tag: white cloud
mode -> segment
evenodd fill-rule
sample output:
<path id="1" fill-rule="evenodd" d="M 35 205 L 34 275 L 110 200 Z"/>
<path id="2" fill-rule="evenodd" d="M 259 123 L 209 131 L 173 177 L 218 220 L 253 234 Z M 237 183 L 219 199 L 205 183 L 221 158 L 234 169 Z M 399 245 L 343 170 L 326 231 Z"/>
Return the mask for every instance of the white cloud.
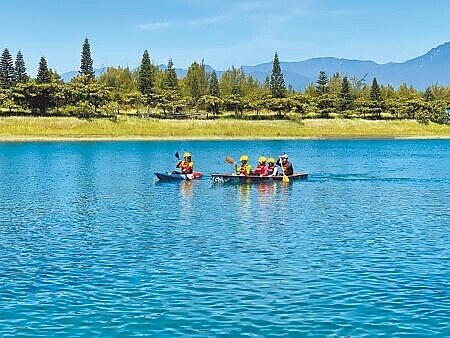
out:
<path id="1" fill-rule="evenodd" d="M 186 21 L 159 22 L 142 24 L 141 24 L 136 27 L 140 30 L 151 31 L 160 30 L 173 27 L 200 26 L 214 25 L 215 24 L 224 21 L 231 16 L 227 14 L 222 14 L 224 15 L 213 16 L 202 18 L 194 19 Z"/>
<path id="2" fill-rule="evenodd" d="M 169 27 L 172 24 L 169 22 L 158 22 L 156 23 L 152 23 L 142 24 L 138 25 L 138 29 L 143 30 L 151 31 L 164 29 Z"/>

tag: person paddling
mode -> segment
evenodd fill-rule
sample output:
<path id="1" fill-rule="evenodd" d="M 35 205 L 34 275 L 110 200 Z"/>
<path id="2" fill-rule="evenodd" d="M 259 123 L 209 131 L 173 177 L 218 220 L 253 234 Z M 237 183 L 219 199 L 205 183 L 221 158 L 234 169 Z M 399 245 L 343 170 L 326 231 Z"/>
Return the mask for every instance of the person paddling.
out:
<path id="1" fill-rule="evenodd" d="M 275 165 L 275 159 L 273 158 L 269 158 L 267 161 L 268 167 L 267 165 L 268 176 L 276 176 L 278 171 L 278 169 Z"/>
<path id="2" fill-rule="evenodd" d="M 243 175 L 247 176 L 252 174 L 251 167 L 252 166 L 248 163 L 248 159 L 249 159 L 247 155 L 242 155 L 240 158 L 241 165 L 237 164 L 235 164 L 235 170 L 238 175 Z"/>
<path id="3" fill-rule="evenodd" d="M 269 175 L 268 174 L 268 169 L 266 163 L 266 157 L 262 156 L 258 159 L 258 164 L 255 168 L 253 172 L 254 175 L 265 176 Z"/>
<path id="4" fill-rule="evenodd" d="M 280 166 L 282 170 L 282 175 L 283 173 L 288 176 L 293 174 L 294 172 L 294 170 L 291 162 L 288 161 L 288 156 L 285 152 L 282 156 L 280 156 L 276 164 Z"/>
<path id="5" fill-rule="evenodd" d="M 183 160 L 181 160 L 177 163 L 176 168 L 180 168 L 182 174 L 191 174 L 193 173 L 194 163 L 191 159 L 191 155 L 189 152 L 185 152 L 183 155 Z"/>

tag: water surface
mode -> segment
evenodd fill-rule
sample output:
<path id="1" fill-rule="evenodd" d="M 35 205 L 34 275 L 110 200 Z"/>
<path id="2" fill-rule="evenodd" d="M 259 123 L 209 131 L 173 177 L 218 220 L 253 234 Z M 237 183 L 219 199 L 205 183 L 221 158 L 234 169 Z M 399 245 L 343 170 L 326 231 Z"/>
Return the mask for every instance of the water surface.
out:
<path id="1" fill-rule="evenodd" d="M 446 336 L 450 331 L 450 234 L 450 140 L 357 141 L 257 141 L 13 143 L 0 143 L 0 323 L 0 336 L 163 336 L 379 336 Z M 289 184 L 214 185 L 208 177 L 198 181 L 157 183 L 152 172 L 174 169 L 176 152 L 190 151 L 198 169 L 206 174 L 231 171 L 232 167 L 223 160 L 228 155 L 237 160 L 245 150 L 253 166 L 260 155 L 271 156 L 287 152 L 296 170 L 310 172 L 310 179 Z"/>

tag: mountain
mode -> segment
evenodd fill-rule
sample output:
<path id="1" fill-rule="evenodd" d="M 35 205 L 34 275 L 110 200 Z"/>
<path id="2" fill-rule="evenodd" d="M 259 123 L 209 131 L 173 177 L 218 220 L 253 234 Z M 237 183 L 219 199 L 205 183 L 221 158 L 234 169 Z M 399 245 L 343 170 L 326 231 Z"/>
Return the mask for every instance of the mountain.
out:
<path id="1" fill-rule="evenodd" d="M 61 77 L 64 82 L 68 82 L 74 77 L 80 74 L 79 73 L 78 71 L 70 71 L 62 74 Z M 107 67 L 101 67 L 103 68 L 94 69 L 95 76 L 97 77 L 104 73 L 105 72 Z"/>
<path id="2" fill-rule="evenodd" d="M 390 84 L 396 88 L 403 83 L 410 85 L 419 90 L 424 90 L 428 86 L 434 84 L 445 86 L 450 86 L 450 41 L 432 49 L 425 54 L 401 63 L 389 62 L 391 63 L 381 64 L 371 61 L 343 59 L 344 58 L 325 57 L 313 58 L 297 62 L 279 62 L 287 85 L 290 84 L 297 90 L 303 90 L 310 82 L 315 83 L 318 77 L 319 71 L 325 71 L 329 77 L 336 73 L 346 74 L 350 78 L 352 77 L 360 79 L 365 78 L 367 83 L 371 83 L 372 79 L 376 77 L 379 84 Z M 242 66 L 245 73 L 250 75 L 262 82 L 272 71 L 272 62 L 268 62 L 252 66 Z M 77 72 L 69 72 L 62 75 L 63 79 L 66 81 L 77 74 Z M 185 77 L 187 70 L 176 68 L 177 74 L 179 78 Z M 206 71 L 212 71 L 211 67 L 206 64 Z M 106 69 L 104 68 L 95 71 L 101 73 Z M 223 71 L 216 71 L 219 78 Z M 160 65 L 160 69 L 165 69 L 165 65 Z"/>
<path id="3" fill-rule="evenodd" d="M 393 63 L 379 64 L 372 61 L 353 60 L 330 57 L 313 58 L 298 62 L 279 62 L 285 78 L 285 82 L 290 84 L 297 90 L 303 90 L 308 84 L 317 80 L 320 71 L 325 71 L 329 77 L 338 72 L 342 74 L 360 79 L 365 78 L 369 84 L 375 76 L 380 84 L 390 84 L 396 87 L 403 83 L 410 85 L 419 90 L 424 90 L 428 85 L 437 84 L 445 86 L 450 85 L 450 41 L 437 47 L 432 49 L 427 53 L 423 55 L 401 63 Z M 245 72 L 259 79 L 264 79 L 266 75 L 271 75 L 272 63 L 265 63 L 254 66 L 243 66 Z"/>

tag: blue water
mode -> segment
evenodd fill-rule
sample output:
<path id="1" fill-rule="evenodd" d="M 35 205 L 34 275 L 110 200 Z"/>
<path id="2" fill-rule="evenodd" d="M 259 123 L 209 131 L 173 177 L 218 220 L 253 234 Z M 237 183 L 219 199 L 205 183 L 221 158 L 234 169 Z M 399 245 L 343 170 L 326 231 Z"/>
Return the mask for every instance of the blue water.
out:
<path id="1" fill-rule="evenodd" d="M 144 336 L 172 337 L 177 336 L 353 336 L 450 336 L 450 140 L 355 141 L 250 141 L 43 143 L 0 143 L 0 336 L 54 336 L 107 337 Z M 174 169 L 176 151 L 191 151 L 198 170 L 205 172 L 230 172 L 233 168 L 223 160 L 227 154 L 236 160 L 245 150 L 253 165 L 258 155 L 273 156 L 287 151 L 296 170 L 310 172 L 310 179 L 289 184 L 214 185 L 208 177 L 198 181 L 157 183 L 152 172 Z"/>

